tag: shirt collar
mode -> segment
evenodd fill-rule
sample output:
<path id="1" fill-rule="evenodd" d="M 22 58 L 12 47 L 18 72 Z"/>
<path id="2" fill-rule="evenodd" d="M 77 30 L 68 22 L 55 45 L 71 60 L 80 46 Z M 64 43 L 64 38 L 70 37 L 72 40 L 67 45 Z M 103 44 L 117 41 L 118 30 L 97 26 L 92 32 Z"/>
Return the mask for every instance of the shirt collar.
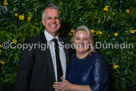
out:
<path id="1" fill-rule="evenodd" d="M 44 29 L 44 34 L 46 39 L 48 42 L 52 40 L 54 37 L 45 30 Z M 58 40 L 58 34 L 55 38 Z"/>

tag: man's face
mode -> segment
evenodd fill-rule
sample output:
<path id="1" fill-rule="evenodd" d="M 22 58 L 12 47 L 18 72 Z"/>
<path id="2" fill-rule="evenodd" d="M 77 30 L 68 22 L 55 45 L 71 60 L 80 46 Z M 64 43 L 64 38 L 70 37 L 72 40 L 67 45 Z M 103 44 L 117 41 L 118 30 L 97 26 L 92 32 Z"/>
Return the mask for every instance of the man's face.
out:
<path id="1" fill-rule="evenodd" d="M 42 21 L 43 25 L 44 25 L 47 32 L 51 34 L 51 35 L 55 37 L 57 33 L 60 28 L 61 24 L 60 22 L 60 18 L 59 11 L 55 9 L 46 9 L 44 13 L 45 13 L 45 16 L 43 20 Z"/>

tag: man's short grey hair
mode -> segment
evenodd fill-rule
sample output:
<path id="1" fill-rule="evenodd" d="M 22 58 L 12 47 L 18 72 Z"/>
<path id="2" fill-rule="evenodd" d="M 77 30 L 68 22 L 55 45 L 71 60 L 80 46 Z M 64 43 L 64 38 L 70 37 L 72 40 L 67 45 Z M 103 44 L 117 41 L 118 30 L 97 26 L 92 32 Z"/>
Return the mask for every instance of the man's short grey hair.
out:
<path id="1" fill-rule="evenodd" d="M 90 41 L 90 43 L 91 47 L 89 51 L 94 52 L 96 51 L 95 48 L 94 42 L 92 34 L 87 26 L 82 26 L 84 25 L 80 26 L 74 31 L 71 41 L 73 42 L 74 40 L 75 34 L 79 31 L 84 31 L 88 34 Z"/>
<path id="2" fill-rule="evenodd" d="M 46 18 L 45 17 L 45 13 L 46 9 L 55 9 L 59 11 L 59 15 L 61 19 L 61 15 L 60 8 L 58 5 L 52 4 L 48 4 L 44 10 L 43 9 L 42 15 L 42 19 Z"/>

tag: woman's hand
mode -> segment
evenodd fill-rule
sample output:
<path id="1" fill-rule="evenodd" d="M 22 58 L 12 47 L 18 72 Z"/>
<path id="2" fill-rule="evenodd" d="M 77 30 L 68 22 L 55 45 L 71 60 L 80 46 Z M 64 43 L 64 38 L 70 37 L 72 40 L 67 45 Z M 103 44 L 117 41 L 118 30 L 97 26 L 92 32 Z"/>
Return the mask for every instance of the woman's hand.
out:
<path id="1" fill-rule="evenodd" d="M 61 78 L 62 82 L 54 82 L 53 87 L 54 89 L 55 87 L 56 91 L 68 91 L 72 89 L 70 89 L 72 84 L 67 80 L 62 77 Z"/>

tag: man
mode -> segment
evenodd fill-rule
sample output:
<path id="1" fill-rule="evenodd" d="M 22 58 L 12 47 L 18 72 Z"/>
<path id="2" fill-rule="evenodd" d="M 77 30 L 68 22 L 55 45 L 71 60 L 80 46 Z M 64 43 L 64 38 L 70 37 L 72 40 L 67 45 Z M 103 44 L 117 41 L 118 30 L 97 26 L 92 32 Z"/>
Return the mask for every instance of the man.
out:
<path id="1" fill-rule="evenodd" d="M 69 42 L 66 39 L 58 37 L 57 33 L 60 28 L 61 25 L 60 20 L 60 11 L 58 6 L 53 4 L 49 4 L 45 9 L 43 12 L 42 17 L 42 22 L 45 28 L 44 33 L 37 37 L 33 37 L 25 40 L 25 44 L 26 43 L 30 45 L 33 45 L 37 43 L 43 43 L 49 46 L 45 48 L 47 48 L 46 50 L 42 50 L 38 47 L 34 47 L 30 50 L 31 49 L 27 49 L 21 52 L 20 57 L 20 61 L 19 61 L 17 77 L 16 82 L 16 91 L 54 91 L 56 90 L 52 88 L 53 82 L 59 81 L 60 77 L 59 76 L 61 76 L 65 77 L 67 72 L 67 69 L 69 64 L 69 60 L 71 55 L 70 53 L 72 53 L 70 49 L 65 48 L 64 45 Z M 56 38 L 58 44 L 63 45 L 63 48 L 59 48 L 59 49 L 56 54 L 56 51 L 57 47 L 53 48 L 54 41 L 51 41 L 55 38 Z M 56 68 L 58 67 L 58 63 L 57 60 L 59 59 L 61 66 L 60 68 Z M 59 72 L 58 69 L 62 69 L 61 70 L 62 75 L 60 75 L 58 76 Z"/>

